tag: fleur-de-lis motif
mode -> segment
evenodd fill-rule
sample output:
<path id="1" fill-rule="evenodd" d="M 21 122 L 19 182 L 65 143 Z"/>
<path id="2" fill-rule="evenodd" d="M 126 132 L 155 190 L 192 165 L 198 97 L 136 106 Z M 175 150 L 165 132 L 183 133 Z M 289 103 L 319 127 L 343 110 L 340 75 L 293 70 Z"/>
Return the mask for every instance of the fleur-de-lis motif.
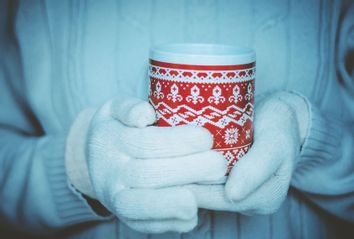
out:
<path id="1" fill-rule="evenodd" d="M 217 87 L 214 87 L 213 92 L 213 96 L 212 96 L 208 98 L 208 102 L 210 103 L 214 102 L 215 104 L 219 104 L 221 101 L 221 103 L 225 101 L 225 97 L 221 96 L 222 91 L 220 87 L 219 86 L 215 86 Z"/>
<path id="2" fill-rule="evenodd" d="M 253 96 L 252 89 L 252 85 L 253 84 L 249 83 L 247 89 L 247 94 L 245 96 L 246 101 L 247 100 L 251 100 L 252 96 Z"/>
<path id="3" fill-rule="evenodd" d="M 161 99 L 159 98 L 163 99 L 164 97 L 163 91 L 162 93 L 161 90 L 161 86 L 160 82 L 157 82 L 155 88 L 155 92 L 153 94 L 157 99 Z"/>
<path id="4" fill-rule="evenodd" d="M 178 86 L 175 84 L 174 83 L 171 87 L 171 91 L 169 92 L 172 92 L 167 95 L 167 99 L 172 100 L 174 102 L 178 101 L 182 101 L 182 96 L 178 94 L 179 92 Z"/>
<path id="5" fill-rule="evenodd" d="M 191 88 L 191 95 L 190 95 L 187 97 L 186 98 L 187 102 L 191 102 L 191 100 L 193 104 L 197 104 L 198 102 L 201 103 L 205 100 L 204 99 L 201 95 L 200 97 L 200 90 L 196 85 Z"/>
<path id="6" fill-rule="evenodd" d="M 229 102 L 233 102 L 236 103 L 241 100 L 242 100 L 242 95 L 240 93 L 240 89 L 238 85 L 236 85 L 233 89 L 233 95 L 229 97 Z"/>

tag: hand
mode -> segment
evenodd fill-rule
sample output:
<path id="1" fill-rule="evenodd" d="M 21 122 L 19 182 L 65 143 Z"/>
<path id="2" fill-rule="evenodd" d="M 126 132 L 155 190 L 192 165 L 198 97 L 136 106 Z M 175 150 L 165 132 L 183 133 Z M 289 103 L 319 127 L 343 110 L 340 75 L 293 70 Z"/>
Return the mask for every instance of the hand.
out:
<path id="1" fill-rule="evenodd" d="M 228 178 L 225 186 L 221 185 L 190 185 L 186 187 L 194 193 L 199 207 L 214 210 L 221 210 L 239 212 L 246 214 L 268 214 L 273 213 L 279 208 L 286 197 L 298 154 L 307 132 L 308 118 L 307 105 L 303 98 L 295 94 L 282 92 L 267 98 L 255 107 L 254 142 L 252 147 L 246 155 L 235 164 Z"/>
<path id="2" fill-rule="evenodd" d="M 108 102 L 96 112 L 92 119 L 88 120 L 86 134 L 81 134 L 86 140 L 77 140 L 75 131 L 83 132 L 79 122 L 84 122 L 85 116 L 79 116 L 72 128 L 69 138 L 67 155 L 70 159 L 70 151 L 74 151 L 76 148 L 85 147 L 86 151 L 83 156 L 89 176 L 84 184 L 90 184 L 93 190 L 81 189 L 83 179 L 77 180 L 70 173 L 71 164 L 67 163 L 69 177 L 75 187 L 90 196 L 99 200 L 103 205 L 120 219 L 134 229 L 145 232 L 162 232 L 172 230 L 182 232 L 191 230 L 197 223 L 197 205 L 192 192 L 180 186 L 187 184 L 210 181 L 217 181 L 223 178 L 226 170 L 226 163 L 222 155 L 211 150 L 212 144 L 212 136 L 205 128 L 190 126 L 166 127 L 149 126 L 155 122 L 155 112 L 151 105 L 146 102 L 135 99 L 121 99 Z M 82 146 L 74 142 L 85 142 Z"/>

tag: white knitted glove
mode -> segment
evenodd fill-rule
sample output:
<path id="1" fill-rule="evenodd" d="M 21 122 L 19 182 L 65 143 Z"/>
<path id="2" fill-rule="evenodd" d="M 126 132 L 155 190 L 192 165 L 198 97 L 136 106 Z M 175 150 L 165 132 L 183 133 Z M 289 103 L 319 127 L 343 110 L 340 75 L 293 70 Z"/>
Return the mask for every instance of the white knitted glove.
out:
<path id="1" fill-rule="evenodd" d="M 230 174 L 225 186 L 221 185 L 192 185 L 185 187 L 194 192 L 199 207 L 215 210 L 220 210 L 240 212 L 246 214 L 267 214 L 275 212 L 281 205 L 286 197 L 293 171 L 295 167 L 300 149 L 306 135 L 309 122 L 307 102 L 299 95 L 292 93 L 281 92 L 267 98 L 255 107 L 254 142 L 252 147 L 248 153 L 240 160 L 235 165 Z"/>
<path id="2" fill-rule="evenodd" d="M 126 99 L 118 99 L 108 102 L 93 115 L 92 111 L 84 111 L 78 116 L 71 129 L 67 140 L 66 159 L 66 167 L 68 176 L 72 184 L 81 192 L 100 201 L 105 207 L 134 229 L 145 232 L 163 232 L 172 230 L 182 232 L 191 230 L 197 223 L 197 204 L 192 193 L 179 185 L 211 181 L 220 181 L 224 176 L 226 169 L 226 163 L 222 155 L 211 150 L 212 144 L 212 136 L 205 128 L 191 126 L 163 127 L 147 126 L 155 123 L 155 113 L 151 105 L 146 102 L 136 99 L 130 98 Z"/>

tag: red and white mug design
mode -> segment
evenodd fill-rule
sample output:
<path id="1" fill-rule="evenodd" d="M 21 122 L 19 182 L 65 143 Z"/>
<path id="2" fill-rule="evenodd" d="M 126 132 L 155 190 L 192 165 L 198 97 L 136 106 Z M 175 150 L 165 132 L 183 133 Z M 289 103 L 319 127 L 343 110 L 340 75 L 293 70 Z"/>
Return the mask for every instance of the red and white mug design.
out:
<path id="1" fill-rule="evenodd" d="M 212 133 L 214 138 L 213 149 L 222 152 L 228 163 L 227 176 L 234 164 L 238 160 L 248 151 L 252 144 L 253 134 L 254 97 L 255 81 L 255 52 L 248 48 L 244 48 L 220 45 L 198 44 L 169 44 L 151 49 L 150 55 L 149 74 L 150 79 L 149 96 L 149 101 L 156 111 L 158 120 L 157 126 L 175 126 L 186 124 L 205 127 Z"/>

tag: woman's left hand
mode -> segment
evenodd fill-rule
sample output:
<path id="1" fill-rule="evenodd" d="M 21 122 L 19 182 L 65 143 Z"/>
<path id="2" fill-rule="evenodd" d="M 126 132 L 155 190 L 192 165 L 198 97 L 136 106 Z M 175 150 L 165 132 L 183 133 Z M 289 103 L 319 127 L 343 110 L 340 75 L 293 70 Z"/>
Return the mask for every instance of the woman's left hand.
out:
<path id="1" fill-rule="evenodd" d="M 194 193 L 199 207 L 213 210 L 217 210 L 239 212 L 246 214 L 268 214 L 273 213 L 279 208 L 286 197 L 289 187 L 293 172 L 296 166 L 298 156 L 306 135 L 309 120 L 307 103 L 302 97 L 293 93 L 281 92 L 273 95 L 260 102 L 255 109 L 254 136 L 254 142 L 252 147 L 246 155 L 235 164 L 229 176 L 225 185 L 199 185 L 195 184 L 186 186 Z"/>

